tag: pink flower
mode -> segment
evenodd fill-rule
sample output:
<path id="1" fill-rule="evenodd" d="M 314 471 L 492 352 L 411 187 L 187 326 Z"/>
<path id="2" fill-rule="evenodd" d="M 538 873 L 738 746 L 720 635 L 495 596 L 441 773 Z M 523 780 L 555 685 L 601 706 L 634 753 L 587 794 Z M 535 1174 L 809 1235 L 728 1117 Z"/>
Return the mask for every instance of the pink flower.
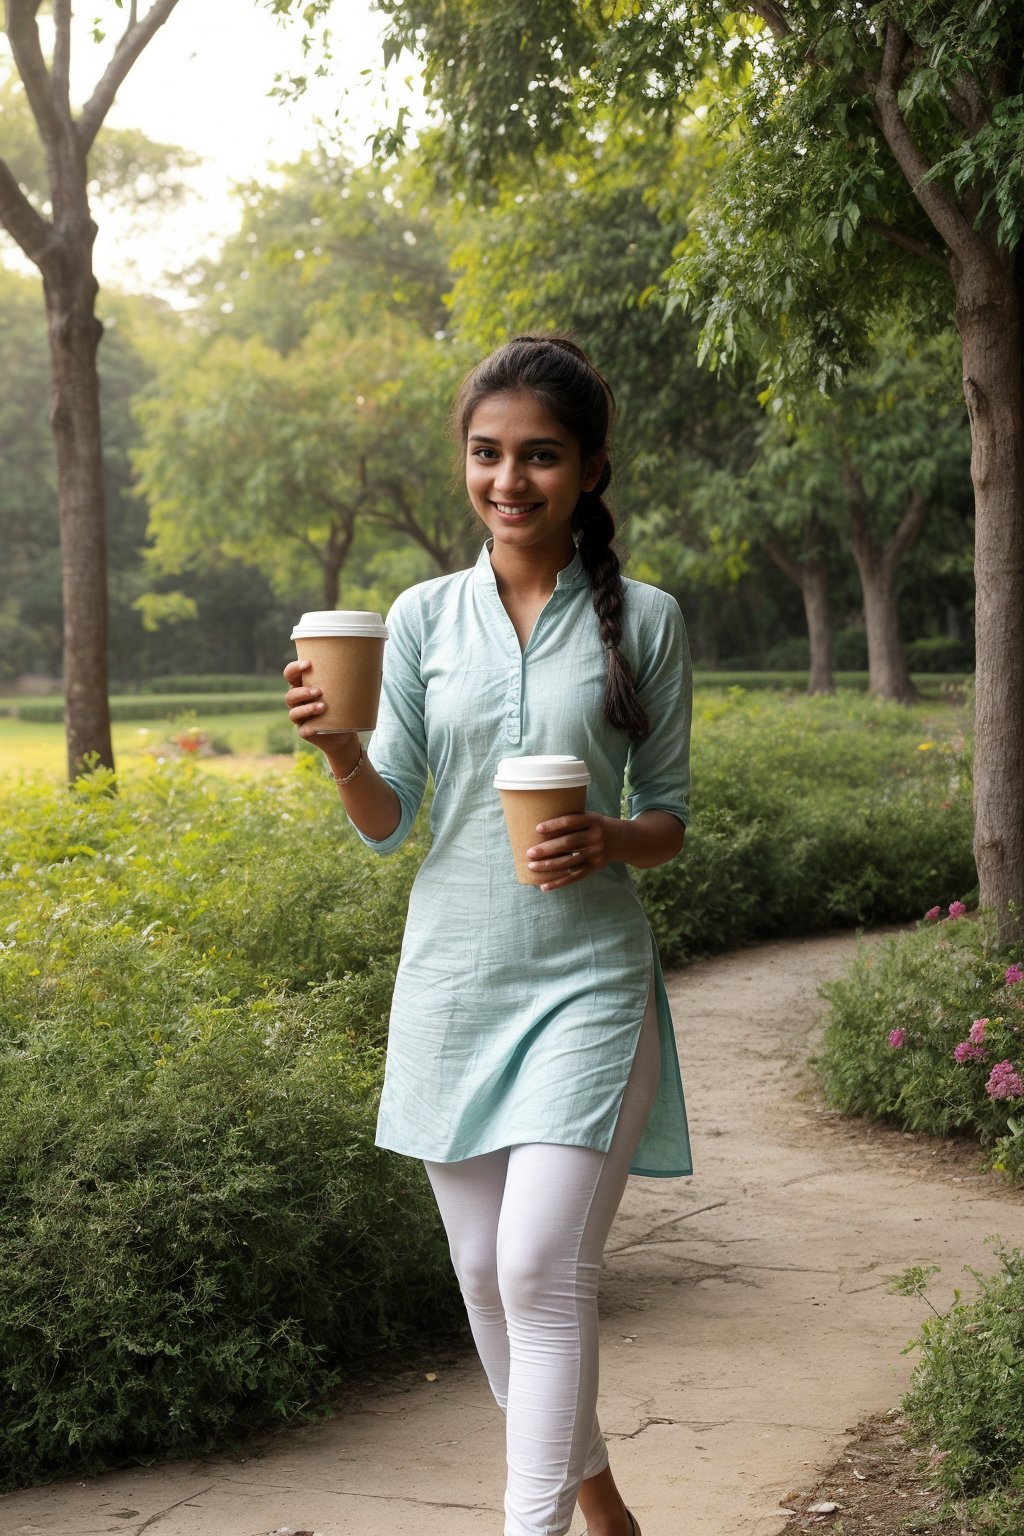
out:
<path id="1" fill-rule="evenodd" d="M 1024 971 L 1017 964 L 1012 964 L 1005 970 L 1005 981 L 1007 985 L 1013 985 L 1024 981 Z"/>
<path id="2" fill-rule="evenodd" d="M 948 916 L 950 920 L 955 920 L 965 915 L 967 911 L 966 905 L 958 900 L 950 904 Z"/>
<path id="3" fill-rule="evenodd" d="M 988 1018 L 981 1018 L 974 1020 L 969 1031 L 969 1041 L 977 1045 L 984 1044 L 986 1028 L 989 1022 Z"/>
<path id="4" fill-rule="evenodd" d="M 992 1069 L 986 1085 L 986 1093 L 993 1099 L 1003 1100 L 1024 1097 L 1024 1080 L 1008 1060 L 996 1064 Z"/>
<path id="5" fill-rule="evenodd" d="M 941 916 L 941 907 L 935 905 L 924 914 L 925 921 L 938 921 Z"/>
<path id="6" fill-rule="evenodd" d="M 900 1049 L 904 1047 L 907 1037 L 906 1031 L 901 1028 L 895 1028 L 888 1034 L 888 1044 L 894 1049 Z"/>
<path id="7" fill-rule="evenodd" d="M 971 1061 L 982 1061 L 986 1059 L 986 1054 L 980 1044 L 968 1040 L 959 1043 L 954 1049 L 952 1054 L 955 1061 L 961 1064 Z"/>

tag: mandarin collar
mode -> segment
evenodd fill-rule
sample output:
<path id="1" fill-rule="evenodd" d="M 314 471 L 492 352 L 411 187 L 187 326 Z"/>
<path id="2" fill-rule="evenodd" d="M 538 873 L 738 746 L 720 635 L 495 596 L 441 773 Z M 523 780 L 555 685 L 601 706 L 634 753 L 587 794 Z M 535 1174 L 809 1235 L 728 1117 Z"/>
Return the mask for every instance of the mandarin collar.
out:
<path id="1" fill-rule="evenodd" d="M 577 549 L 569 563 L 556 576 L 555 590 L 580 586 L 589 582 Z M 496 583 L 490 559 L 491 542 L 488 540 L 483 544 L 474 569 L 474 578 L 477 582 L 491 587 L 496 590 Z"/>

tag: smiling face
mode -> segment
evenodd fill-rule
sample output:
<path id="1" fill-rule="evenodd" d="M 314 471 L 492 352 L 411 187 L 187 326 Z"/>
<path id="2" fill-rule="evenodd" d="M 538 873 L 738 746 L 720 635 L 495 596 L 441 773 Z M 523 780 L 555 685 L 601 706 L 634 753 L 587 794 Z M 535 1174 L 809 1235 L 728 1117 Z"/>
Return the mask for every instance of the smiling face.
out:
<path id="1" fill-rule="evenodd" d="M 473 508 L 491 535 L 495 554 L 503 548 L 533 551 L 546 557 L 558 554 L 567 562 L 573 551 L 572 517 L 582 491 L 593 489 L 603 464 L 603 454 L 585 466 L 578 441 L 548 412 L 547 407 L 529 391 L 486 396 L 473 412 L 468 425 L 466 449 L 466 486 Z"/>

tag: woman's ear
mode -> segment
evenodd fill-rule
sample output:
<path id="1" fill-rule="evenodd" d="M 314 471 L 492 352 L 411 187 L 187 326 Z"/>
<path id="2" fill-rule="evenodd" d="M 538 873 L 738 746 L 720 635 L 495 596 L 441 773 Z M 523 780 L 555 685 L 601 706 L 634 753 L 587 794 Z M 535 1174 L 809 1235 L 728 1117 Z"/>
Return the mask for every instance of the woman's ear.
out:
<path id="1" fill-rule="evenodd" d="M 610 472 L 607 453 L 602 450 L 589 459 L 584 467 L 582 482 L 582 491 L 589 492 L 596 489 L 600 481 L 602 491 L 610 481 Z"/>

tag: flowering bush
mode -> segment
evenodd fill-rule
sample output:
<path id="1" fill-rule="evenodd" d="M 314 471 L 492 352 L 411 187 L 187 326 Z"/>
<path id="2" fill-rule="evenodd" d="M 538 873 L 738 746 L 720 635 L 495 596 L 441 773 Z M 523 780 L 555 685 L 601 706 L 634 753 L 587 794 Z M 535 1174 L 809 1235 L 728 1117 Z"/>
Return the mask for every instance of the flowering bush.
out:
<path id="1" fill-rule="evenodd" d="M 967 923 L 953 902 L 946 921 L 937 921 L 930 911 L 914 932 L 895 936 L 880 947 L 862 947 L 841 978 L 823 988 L 829 1007 L 823 1054 L 819 1063 L 830 1102 L 848 1112 L 893 1119 L 907 1128 L 939 1134 L 970 1133 L 988 1149 L 991 1164 L 1016 1180 L 1024 1180 L 1024 993 L 1022 965 L 999 949 L 994 930 L 985 916 Z"/>

